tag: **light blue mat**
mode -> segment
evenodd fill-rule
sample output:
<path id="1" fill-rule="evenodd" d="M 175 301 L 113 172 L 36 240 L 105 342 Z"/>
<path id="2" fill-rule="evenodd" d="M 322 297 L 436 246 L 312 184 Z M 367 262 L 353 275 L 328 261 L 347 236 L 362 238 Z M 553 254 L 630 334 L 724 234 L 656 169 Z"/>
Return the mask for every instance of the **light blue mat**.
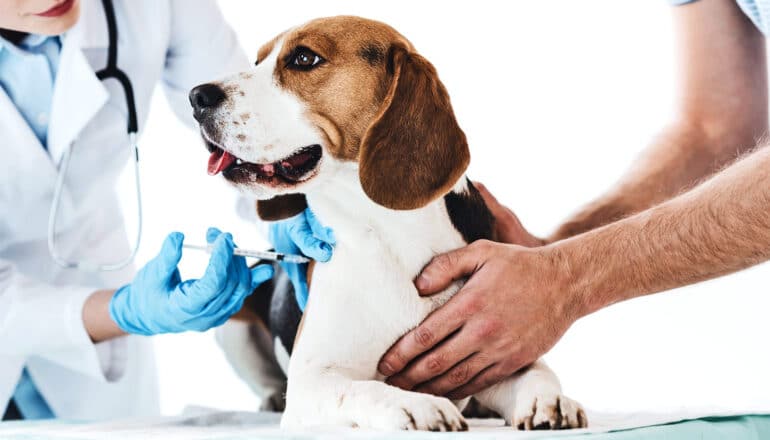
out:
<path id="1" fill-rule="evenodd" d="M 748 415 L 744 416 L 724 417 L 712 417 L 663 425 L 646 427 L 607 433 L 571 436 L 558 438 L 573 440 L 579 439 L 604 440 L 640 440 L 644 439 L 677 440 L 770 440 L 770 416 L 764 415 Z"/>
<path id="2" fill-rule="evenodd" d="M 770 439 L 770 415 L 748 415 L 704 418 L 661 425 L 601 433 L 581 433 L 567 431 L 549 432 L 520 432 L 507 427 L 498 427 L 471 423 L 472 431 L 463 433 L 398 432 L 379 432 L 350 429 L 338 430 L 318 430 L 302 432 L 285 432 L 277 428 L 279 415 L 267 413 L 218 413 L 209 415 L 160 418 L 143 421 L 124 421 L 93 423 L 65 421 L 37 422 L 12 422 L 0 423 L 0 440 L 79 439 L 162 439 L 166 440 L 181 439 L 251 440 L 256 439 L 370 439 L 406 440 L 419 439 L 433 440 L 520 439 L 602 440 L 640 440 L 644 439 L 677 440 L 761 440 Z"/>

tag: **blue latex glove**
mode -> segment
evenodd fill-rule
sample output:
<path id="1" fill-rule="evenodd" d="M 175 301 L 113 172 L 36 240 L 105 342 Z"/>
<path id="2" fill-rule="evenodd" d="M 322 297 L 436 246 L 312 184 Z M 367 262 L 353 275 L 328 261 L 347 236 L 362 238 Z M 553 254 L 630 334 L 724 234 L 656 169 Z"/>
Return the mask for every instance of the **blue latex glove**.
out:
<path id="1" fill-rule="evenodd" d="M 320 262 L 325 262 L 331 259 L 334 246 L 336 242 L 332 229 L 323 227 L 308 207 L 303 212 L 293 217 L 271 224 L 269 232 L 269 239 L 277 252 L 296 254 L 302 254 Z M 281 267 L 286 271 L 292 283 L 300 310 L 304 311 L 308 298 L 307 273 L 307 264 L 297 264 L 280 262 Z"/>
<path id="2" fill-rule="evenodd" d="M 112 318 L 122 330 L 128 333 L 143 335 L 181 332 L 190 330 L 203 331 L 222 324 L 242 307 L 244 300 L 260 284 L 273 276 L 273 268 L 268 265 L 262 265 L 250 270 L 244 258 L 232 255 L 235 247 L 232 236 L 211 227 L 207 233 L 207 242 L 214 244 L 207 269 L 202 279 L 182 281 L 177 266 L 182 256 L 183 233 L 173 232 L 164 241 L 160 254 L 139 271 L 132 283 L 117 290 L 110 302 L 109 309 Z"/>

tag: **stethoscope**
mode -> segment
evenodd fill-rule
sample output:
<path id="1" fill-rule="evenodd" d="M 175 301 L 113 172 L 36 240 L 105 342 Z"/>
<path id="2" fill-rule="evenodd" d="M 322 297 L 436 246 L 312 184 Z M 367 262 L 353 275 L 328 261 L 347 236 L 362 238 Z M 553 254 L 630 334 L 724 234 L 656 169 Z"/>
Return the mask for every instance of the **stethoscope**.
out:
<path id="1" fill-rule="evenodd" d="M 57 177 L 49 216 L 48 231 L 48 246 L 51 257 L 60 267 L 93 271 L 109 271 L 118 270 L 127 266 L 133 261 L 137 253 L 141 239 L 143 218 L 142 211 L 138 148 L 137 141 L 138 123 L 132 84 L 127 75 L 117 66 L 118 54 L 118 36 L 115 12 L 112 0 L 103 0 L 103 4 L 107 21 L 109 40 L 108 57 L 106 67 L 95 74 L 99 80 L 114 79 L 120 83 L 124 91 L 128 114 L 128 124 L 127 129 L 129 144 L 134 157 L 134 165 L 136 189 L 137 215 L 137 233 L 134 245 L 130 254 L 122 260 L 112 263 L 97 263 L 90 261 L 72 261 L 63 257 L 58 253 L 56 243 L 56 225 L 62 192 L 73 148 L 72 143 L 63 154 L 60 171 Z"/>

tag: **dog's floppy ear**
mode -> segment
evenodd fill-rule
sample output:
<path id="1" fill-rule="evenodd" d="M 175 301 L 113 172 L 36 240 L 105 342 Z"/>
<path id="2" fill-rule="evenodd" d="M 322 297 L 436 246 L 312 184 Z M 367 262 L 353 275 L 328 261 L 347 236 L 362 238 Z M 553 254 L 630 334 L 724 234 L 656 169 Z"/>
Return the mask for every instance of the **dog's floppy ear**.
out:
<path id="1" fill-rule="evenodd" d="M 466 138 L 455 118 L 446 89 L 439 80 L 435 68 L 423 57 L 399 43 L 391 47 L 388 58 L 388 68 L 392 73 L 392 81 L 379 113 L 367 131 L 362 141 L 359 160 L 359 176 L 364 192 L 375 202 L 390 209 L 409 210 L 421 207 L 450 190 L 466 169 L 470 159 Z"/>
<path id="2" fill-rule="evenodd" d="M 296 215 L 302 212 L 307 206 L 306 198 L 304 194 L 289 194 L 285 195 L 279 195 L 267 200 L 257 200 L 257 213 L 262 220 L 269 221 L 275 221 L 285 219 Z"/>

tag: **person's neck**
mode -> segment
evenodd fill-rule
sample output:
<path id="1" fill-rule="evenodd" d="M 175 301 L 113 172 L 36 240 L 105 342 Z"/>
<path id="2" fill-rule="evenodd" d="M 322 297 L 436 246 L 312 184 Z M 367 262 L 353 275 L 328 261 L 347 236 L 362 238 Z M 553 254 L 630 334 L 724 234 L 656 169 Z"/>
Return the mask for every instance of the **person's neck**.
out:
<path id="1" fill-rule="evenodd" d="M 0 29 L 0 36 L 1 36 L 12 44 L 17 45 L 23 41 L 29 34 L 27 33 L 12 30 L 4 29 Z"/>

